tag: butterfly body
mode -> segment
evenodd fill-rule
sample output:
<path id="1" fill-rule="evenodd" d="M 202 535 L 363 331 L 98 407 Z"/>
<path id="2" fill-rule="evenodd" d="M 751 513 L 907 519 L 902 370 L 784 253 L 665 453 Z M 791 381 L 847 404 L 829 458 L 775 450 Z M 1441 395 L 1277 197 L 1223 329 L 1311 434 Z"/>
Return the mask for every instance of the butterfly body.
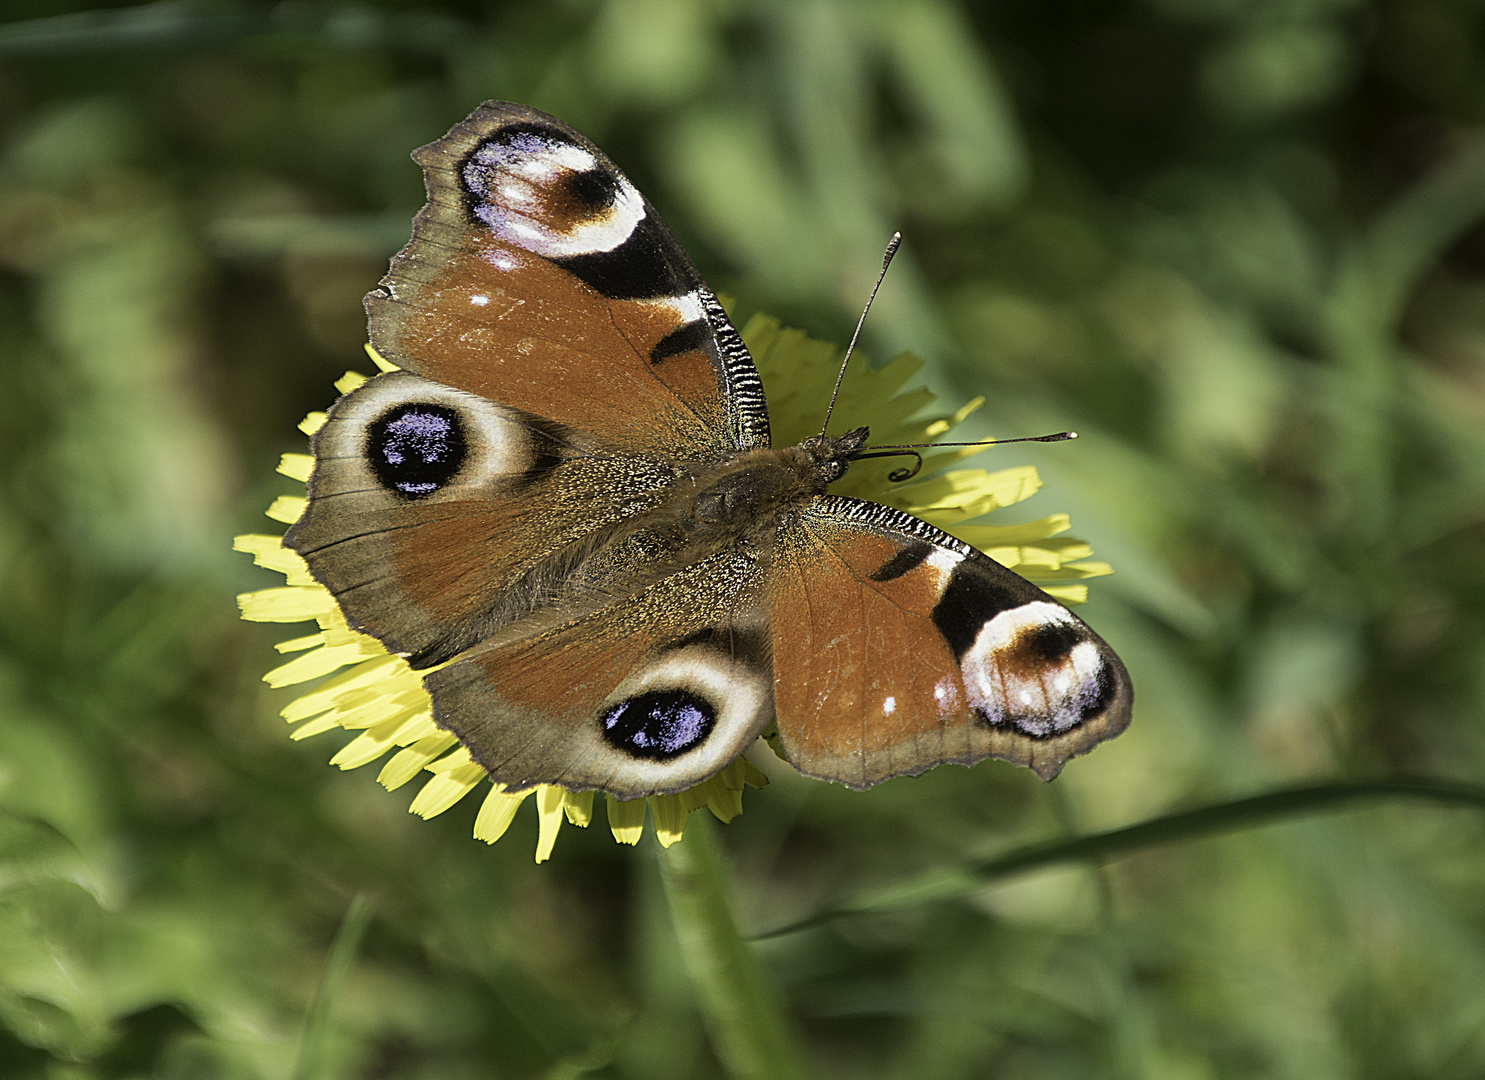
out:
<path id="1" fill-rule="evenodd" d="M 686 788 L 723 768 L 776 719 L 782 749 L 801 771 L 860 787 L 948 762 L 1000 756 L 1053 776 L 1067 759 L 1124 728 L 1132 695 L 1122 664 L 1096 635 L 1054 600 L 968 546 L 906 513 L 828 493 L 868 438 L 865 428 L 773 448 L 761 382 L 726 314 L 647 202 L 595 146 L 557 120 L 521 106 L 492 102 L 417 155 L 430 190 L 410 243 L 367 304 L 374 347 L 397 367 L 342 397 L 317 435 L 308 509 L 286 537 L 356 626 L 423 671 L 438 723 L 454 733 L 496 780 L 514 789 L 544 782 L 631 798 Z"/>

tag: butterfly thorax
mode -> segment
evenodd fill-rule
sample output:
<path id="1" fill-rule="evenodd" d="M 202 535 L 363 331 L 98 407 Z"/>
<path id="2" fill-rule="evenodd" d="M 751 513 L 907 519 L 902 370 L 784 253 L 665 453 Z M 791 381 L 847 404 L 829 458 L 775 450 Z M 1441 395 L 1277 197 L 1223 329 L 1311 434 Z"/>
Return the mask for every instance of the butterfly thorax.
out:
<path id="1" fill-rule="evenodd" d="M 676 510 L 685 507 L 682 516 L 695 530 L 749 533 L 772 529 L 783 515 L 808 503 L 848 469 L 850 455 L 866 441 L 868 429 L 860 428 L 839 437 L 815 436 L 794 447 L 749 450 L 695 476 L 690 490 L 678 495 Z"/>

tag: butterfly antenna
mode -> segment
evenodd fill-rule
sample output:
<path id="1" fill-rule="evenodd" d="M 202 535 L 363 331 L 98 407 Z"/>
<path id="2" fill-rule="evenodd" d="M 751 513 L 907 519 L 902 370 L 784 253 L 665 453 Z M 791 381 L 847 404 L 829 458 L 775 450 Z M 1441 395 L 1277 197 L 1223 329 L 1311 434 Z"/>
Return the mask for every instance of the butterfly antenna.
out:
<path id="1" fill-rule="evenodd" d="M 1026 442 L 1055 442 L 1066 441 L 1078 438 L 1077 432 L 1071 431 L 1057 433 L 1033 437 L 1022 437 L 1007 439 L 988 439 L 965 442 L 940 442 L 917 444 L 895 444 L 888 446 L 863 447 L 863 452 L 871 452 L 881 450 L 900 450 L 911 449 L 992 445 Z M 864 453 L 851 454 L 853 460 L 867 455 Z"/>
<path id="2" fill-rule="evenodd" d="M 888 479 L 893 482 L 901 482 L 916 476 L 923 466 L 923 457 L 919 450 L 946 447 L 984 446 L 1023 442 L 1058 442 L 1079 438 L 1073 430 L 1040 436 L 1005 439 L 990 439 L 968 442 L 912 444 L 903 444 L 875 447 L 865 447 L 849 455 L 851 461 L 894 456 L 912 456 L 915 460 L 913 465 L 895 470 L 889 474 Z"/>
<path id="3" fill-rule="evenodd" d="M 824 438 L 839 392 L 846 367 L 853 352 L 868 313 L 885 277 L 887 270 L 901 243 L 901 233 L 895 231 L 885 250 L 880 273 L 864 307 L 839 369 L 820 437 Z"/>

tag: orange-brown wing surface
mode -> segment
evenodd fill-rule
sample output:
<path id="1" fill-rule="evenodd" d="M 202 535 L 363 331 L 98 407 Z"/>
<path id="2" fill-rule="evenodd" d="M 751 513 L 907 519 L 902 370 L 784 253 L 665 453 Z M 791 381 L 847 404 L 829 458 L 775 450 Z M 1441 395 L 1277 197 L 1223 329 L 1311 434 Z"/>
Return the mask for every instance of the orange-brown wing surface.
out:
<path id="1" fill-rule="evenodd" d="M 822 496 L 785 531 L 770 579 L 779 739 L 791 763 L 804 773 L 862 788 L 896 775 L 915 775 L 943 762 L 969 764 L 989 756 L 1028 766 L 1046 780 L 1055 776 L 1068 759 L 1121 732 L 1128 724 L 1133 692 L 1122 662 L 1090 628 L 1045 593 L 984 555 L 920 520 L 874 503 Z"/>
<path id="2" fill-rule="evenodd" d="M 413 238 L 366 301 L 373 344 L 385 358 L 406 370 L 583 432 L 616 450 L 706 458 L 768 444 L 763 392 L 751 360 L 720 305 L 649 203 L 596 146 L 559 120 L 524 106 L 489 101 L 440 139 L 413 154 L 424 170 L 429 202 L 414 222 Z"/>
<path id="3" fill-rule="evenodd" d="M 722 769 L 749 747 L 773 716 L 771 656 L 761 574 L 754 562 L 732 549 L 675 572 L 634 595 L 571 619 L 556 607 L 501 634 L 425 677 L 439 725 L 453 732 L 495 780 L 516 789 L 555 783 L 573 790 L 599 789 L 625 799 L 686 789 Z"/>

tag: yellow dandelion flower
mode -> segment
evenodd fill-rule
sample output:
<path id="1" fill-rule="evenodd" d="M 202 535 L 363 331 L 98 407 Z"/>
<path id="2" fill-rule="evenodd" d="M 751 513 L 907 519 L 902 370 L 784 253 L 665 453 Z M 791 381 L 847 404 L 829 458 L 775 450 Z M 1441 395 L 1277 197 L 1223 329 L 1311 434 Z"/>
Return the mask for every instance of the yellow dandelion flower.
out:
<path id="1" fill-rule="evenodd" d="M 347 771 L 385 759 L 377 780 L 390 791 L 427 775 L 409 810 L 425 819 L 441 814 L 482 786 L 487 789 L 474 823 L 473 836 L 490 844 L 505 834 L 523 803 L 533 798 L 538 816 L 537 863 L 549 859 L 563 822 L 587 828 L 593 817 L 594 794 L 545 785 L 512 792 L 490 779 L 452 734 L 436 726 L 421 676 L 373 638 L 350 628 L 331 594 L 312 578 L 302 558 L 282 545 L 282 535 L 250 534 L 235 537 L 233 549 L 251 554 L 257 564 L 285 576 L 285 585 L 242 594 L 237 599 L 244 619 L 265 623 L 316 622 L 319 631 L 279 643 L 276 650 L 292 657 L 263 676 L 274 688 L 320 681 L 281 710 L 296 740 L 338 729 L 355 734 L 330 760 Z M 961 524 L 1029 498 L 1042 484 L 1034 468 L 946 469 L 947 465 L 983 451 L 984 446 L 951 448 L 925 456 L 921 479 L 897 485 L 887 479 L 894 466 L 873 460 L 860 462 L 831 490 L 896 506 L 953 533 L 1068 604 L 1085 600 L 1087 587 L 1073 582 L 1112 572 L 1082 541 L 1061 537 L 1071 524 L 1064 513 L 1017 525 Z M 839 364 L 838 349 L 758 315 L 742 331 L 767 388 L 776 445 L 789 445 L 815 432 Z M 837 414 L 870 427 L 878 444 L 921 443 L 944 436 L 982 404 L 978 398 L 951 415 L 922 417 L 935 398 L 927 389 L 902 390 L 923 362 L 907 353 L 877 370 L 855 363 L 842 385 Z M 704 807 L 725 823 L 741 813 L 744 787 L 763 787 L 768 778 L 742 756 L 708 779 L 682 792 L 626 802 L 605 796 L 607 822 L 616 842 L 638 844 L 648 809 L 659 842 L 667 847 L 681 839 L 690 813 Z M 285 526 L 299 520 L 307 500 L 297 495 L 277 497 L 265 514 Z M 283 454 L 277 471 L 303 484 L 315 465 L 310 453 Z M 349 371 L 334 385 L 342 395 L 358 387 L 368 376 Z M 327 414 L 316 411 L 299 425 L 308 437 L 324 423 Z M 396 370 L 368 346 L 366 351 L 380 371 Z"/>

